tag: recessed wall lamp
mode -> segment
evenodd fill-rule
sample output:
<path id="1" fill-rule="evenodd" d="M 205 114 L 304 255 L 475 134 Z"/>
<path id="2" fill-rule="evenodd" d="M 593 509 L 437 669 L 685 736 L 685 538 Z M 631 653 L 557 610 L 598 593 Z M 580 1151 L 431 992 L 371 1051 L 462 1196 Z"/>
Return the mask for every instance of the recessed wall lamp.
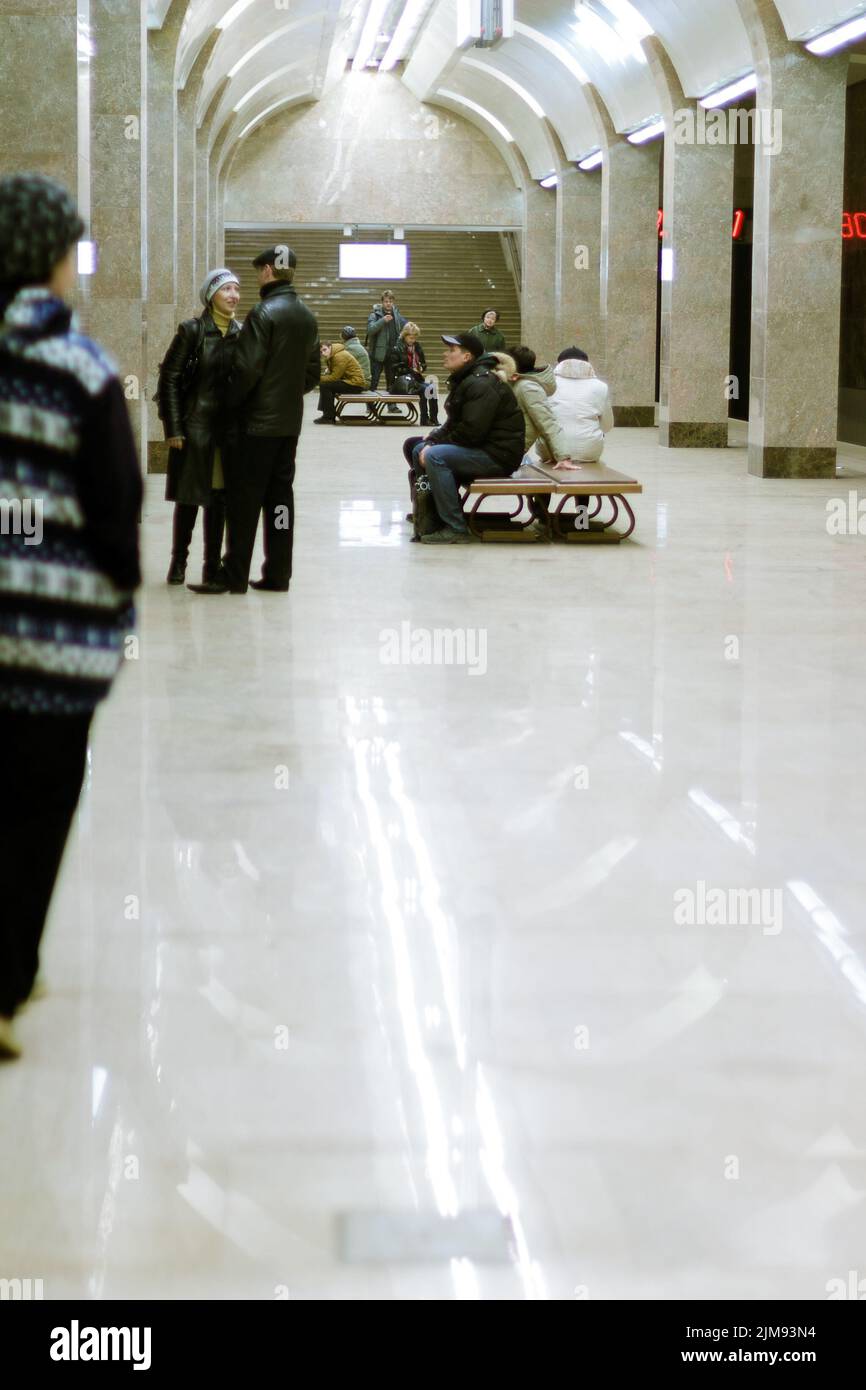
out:
<path id="1" fill-rule="evenodd" d="M 540 187 L 547 189 L 555 188 L 558 183 L 558 175 L 554 172 L 539 180 Z"/>
<path id="2" fill-rule="evenodd" d="M 706 95 L 699 100 L 699 105 L 705 109 L 711 109 L 722 107 L 741 96 L 756 92 L 757 88 L 757 75 L 753 72 L 744 77 L 726 85 Z"/>
<path id="3" fill-rule="evenodd" d="M 591 171 L 601 166 L 603 162 L 603 153 L 601 149 L 598 149 L 577 162 L 577 167 L 583 171 Z"/>
<path id="4" fill-rule="evenodd" d="M 655 116 L 652 120 L 628 134 L 627 138 L 630 143 L 637 145 L 641 145 L 663 135 L 665 131 L 665 121 Z"/>
<path id="5" fill-rule="evenodd" d="M 866 14 L 824 32 L 806 43 L 806 48 L 811 52 L 818 55 L 823 55 L 834 51 L 848 43 L 866 35 Z"/>

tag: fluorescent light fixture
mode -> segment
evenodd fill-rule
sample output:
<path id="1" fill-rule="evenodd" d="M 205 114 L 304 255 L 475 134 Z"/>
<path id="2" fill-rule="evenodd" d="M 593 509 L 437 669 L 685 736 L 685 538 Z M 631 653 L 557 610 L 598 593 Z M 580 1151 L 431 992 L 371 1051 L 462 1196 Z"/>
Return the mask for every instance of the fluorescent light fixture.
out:
<path id="1" fill-rule="evenodd" d="M 97 267 L 98 259 L 96 242 L 88 240 L 84 240 L 77 243 L 77 267 L 79 275 L 86 276 L 95 274 Z"/>
<path id="2" fill-rule="evenodd" d="M 514 26 L 515 36 L 521 36 L 536 43 L 559 60 L 580 83 L 586 85 L 589 81 L 589 77 L 576 59 L 564 46 L 541 31 L 516 20 Z"/>
<path id="3" fill-rule="evenodd" d="M 672 282 L 674 277 L 674 255 L 673 248 L 663 248 L 661 254 L 661 278 L 662 282 Z"/>
<path id="4" fill-rule="evenodd" d="M 806 48 L 811 52 L 818 55 L 823 55 L 834 51 L 852 41 L 866 35 L 866 15 L 854 19 L 821 34 L 807 43 Z"/>
<path id="5" fill-rule="evenodd" d="M 249 89 L 233 108 L 235 114 L 241 109 L 261 90 L 277 78 L 297 68 L 300 64 L 296 61 L 275 70 L 266 77 Z"/>
<path id="6" fill-rule="evenodd" d="M 547 189 L 555 188 L 558 183 L 558 176 L 556 173 L 552 173 L 539 180 L 540 187 Z"/>
<path id="7" fill-rule="evenodd" d="M 370 5 L 362 29 L 358 45 L 352 64 L 353 72 L 363 71 L 372 56 L 385 15 L 389 5 L 389 0 L 370 0 Z"/>
<path id="8" fill-rule="evenodd" d="M 430 0 L 408 0 L 398 21 L 389 47 L 379 65 L 379 71 L 389 71 L 405 57 L 414 33 L 428 7 Z"/>
<path id="9" fill-rule="evenodd" d="M 576 22 L 571 26 L 578 37 L 578 41 L 599 55 L 609 64 L 622 63 L 626 55 L 630 54 L 638 61 L 647 62 L 637 42 L 624 36 L 622 32 L 606 21 L 596 11 L 581 5 L 575 9 Z"/>
<path id="10" fill-rule="evenodd" d="M 225 30 L 251 5 L 252 0 L 237 0 L 228 10 L 222 18 L 216 21 L 216 26 L 218 29 Z"/>
<path id="11" fill-rule="evenodd" d="M 408 247 L 406 243 L 340 243 L 339 250 L 339 277 L 349 279 L 371 279 L 384 282 L 408 278 Z"/>
<path id="12" fill-rule="evenodd" d="M 584 171 L 590 171 L 601 166 L 603 162 L 603 151 L 599 149 L 579 161 L 577 167 Z"/>
<path id="13" fill-rule="evenodd" d="M 493 65 L 472 57 L 464 57 L 462 61 L 464 66 L 469 66 L 477 69 L 506 85 L 527 104 L 535 115 L 540 119 L 545 119 L 545 112 L 535 98 L 522 86 L 512 78 Z"/>
<path id="14" fill-rule="evenodd" d="M 653 118 L 650 122 L 637 129 L 627 136 L 629 142 L 636 145 L 641 145 L 665 134 L 665 121 L 660 118 Z"/>
<path id="15" fill-rule="evenodd" d="M 505 126 L 485 108 L 479 104 L 450 90 L 444 89 L 439 89 L 439 95 L 459 104 L 474 112 L 488 122 L 507 143 L 514 143 L 514 138 Z"/>
<path id="16" fill-rule="evenodd" d="M 753 72 L 716 90 L 700 99 L 699 105 L 705 109 L 722 107 L 734 100 L 744 95 L 756 92 L 757 88 L 757 74 Z"/>

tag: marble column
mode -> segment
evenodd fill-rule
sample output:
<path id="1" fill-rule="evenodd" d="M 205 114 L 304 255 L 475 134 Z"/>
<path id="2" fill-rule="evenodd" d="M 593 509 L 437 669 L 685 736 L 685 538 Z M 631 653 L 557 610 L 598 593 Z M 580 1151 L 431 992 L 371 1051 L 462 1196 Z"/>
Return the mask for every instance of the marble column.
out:
<path id="1" fill-rule="evenodd" d="M 188 0 L 173 0 L 159 30 L 148 32 L 148 281 L 147 324 L 148 471 L 164 471 L 166 455 L 162 426 L 153 399 L 157 384 L 158 368 L 176 328 L 177 245 L 175 212 L 177 175 L 175 66 L 179 36 Z"/>
<path id="2" fill-rule="evenodd" d="M 134 428 L 146 459 L 147 423 L 145 409 L 146 366 L 144 304 L 147 293 L 147 200 L 146 177 L 147 116 L 146 67 L 146 0 L 90 0 L 90 27 L 94 51 L 90 64 L 91 129 L 91 234 L 99 250 L 98 271 L 90 283 L 85 318 L 88 331 L 114 355 L 130 406 Z"/>
<path id="3" fill-rule="evenodd" d="M 664 249 L 669 266 L 661 280 L 660 445 L 671 447 L 725 448 L 728 441 L 728 400 L 725 388 L 729 370 L 734 145 L 698 143 L 698 134 L 706 132 L 706 113 L 686 98 L 674 66 L 660 41 L 654 37 L 643 41 L 666 124 L 664 144 Z"/>
<path id="4" fill-rule="evenodd" d="M 656 325 L 658 285 L 658 247 L 657 216 L 659 204 L 660 148 L 658 141 L 636 147 L 616 133 L 604 102 L 590 83 L 583 88 L 593 114 L 604 158 L 602 168 L 600 315 L 605 344 L 605 373 L 610 386 L 616 423 L 621 426 L 654 426 L 655 420 Z"/>
<path id="5" fill-rule="evenodd" d="M 216 190 L 211 171 L 210 151 L 214 122 L 221 97 L 229 81 L 224 78 L 215 91 L 196 133 L 196 265 L 201 267 L 199 281 L 203 279 L 208 270 L 219 264 L 213 259 L 212 250 L 215 239 L 213 226 Z"/>
<path id="6" fill-rule="evenodd" d="M 178 263 L 176 308 L 179 320 L 200 313 L 199 290 L 206 268 L 202 268 L 197 239 L 197 192 L 200 188 L 197 172 L 197 124 L 196 115 L 203 74 L 221 31 L 215 29 L 204 42 L 190 71 L 184 88 L 178 92 L 177 111 L 177 146 L 178 176 L 176 212 Z"/>
<path id="7" fill-rule="evenodd" d="M 756 126 L 749 452 L 749 472 L 764 477 L 834 477 L 836 468 L 842 239 L 840 233 L 843 196 L 847 53 L 820 58 L 789 41 L 772 0 L 736 0 L 751 42 L 758 80 L 757 107 L 763 117 L 759 133 Z"/>
<path id="8" fill-rule="evenodd" d="M 585 349 L 600 376 L 604 375 L 606 364 L 600 314 L 601 197 L 602 191 L 601 170 L 583 172 L 564 162 L 559 167 L 556 194 L 556 259 L 555 336 L 558 349 L 574 344 Z"/>
<path id="9" fill-rule="evenodd" d="M 555 189 L 543 189 L 526 171 L 524 175 L 524 204 L 521 307 L 522 337 L 524 343 L 536 350 L 538 362 L 548 362 L 555 359 L 558 350 L 555 300 L 557 261 L 556 225 L 557 217 L 557 197 Z"/>
<path id="10" fill-rule="evenodd" d="M 27 171 L 41 172 L 59 180 L 73 196 L 78 197 L 77 62 L 77 0 L 53 0 L 49 11 L 39 0 L 4 0 L 0 12 L 0 53 L 2 57 L 2 80 L 0 84 L 0 176 Z"/>

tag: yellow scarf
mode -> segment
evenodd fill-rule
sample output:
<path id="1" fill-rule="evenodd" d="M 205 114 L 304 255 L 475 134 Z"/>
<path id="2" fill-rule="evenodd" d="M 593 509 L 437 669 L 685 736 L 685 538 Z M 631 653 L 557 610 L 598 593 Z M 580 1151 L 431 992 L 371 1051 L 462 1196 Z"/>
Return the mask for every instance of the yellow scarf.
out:
<path id="1" fill-rule="evenodd" d="M 210 308 L 210 312 L 216 326 L 222 335 L 226 335 L 229 325 L 234 320 L 234 311 L 230 314 L 226 315 L 211 301 Z"/>

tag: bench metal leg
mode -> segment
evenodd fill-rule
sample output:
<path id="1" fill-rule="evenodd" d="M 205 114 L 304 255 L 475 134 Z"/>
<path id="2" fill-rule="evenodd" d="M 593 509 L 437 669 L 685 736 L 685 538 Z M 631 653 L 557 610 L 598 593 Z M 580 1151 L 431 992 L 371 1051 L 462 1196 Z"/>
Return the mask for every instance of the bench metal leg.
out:
<path id="1" fill-rule="evenodd" d="M 633 509 L 622 494 L 600 494 L 595 496 L 595 505 L 587 514 L 587 528 L 578 528 L 573 525 L 577 513 L 563 510 L 567 502 L 572 499 L 579 505 L 587 505 L 590 496 L 567 494 L 562 497 L 551 518 L 554 537 L 567 543 L 576 544 L 589 544 L 596 543 L 617 544 L 631 535 L 636 525 Z M 629 518 L 627 527 L 624 531 L 612 530 L 619 517 L 620 506 Z M 610 503 L 610 515 L 603 519 L 598 518 L 605 500 Z"/>

